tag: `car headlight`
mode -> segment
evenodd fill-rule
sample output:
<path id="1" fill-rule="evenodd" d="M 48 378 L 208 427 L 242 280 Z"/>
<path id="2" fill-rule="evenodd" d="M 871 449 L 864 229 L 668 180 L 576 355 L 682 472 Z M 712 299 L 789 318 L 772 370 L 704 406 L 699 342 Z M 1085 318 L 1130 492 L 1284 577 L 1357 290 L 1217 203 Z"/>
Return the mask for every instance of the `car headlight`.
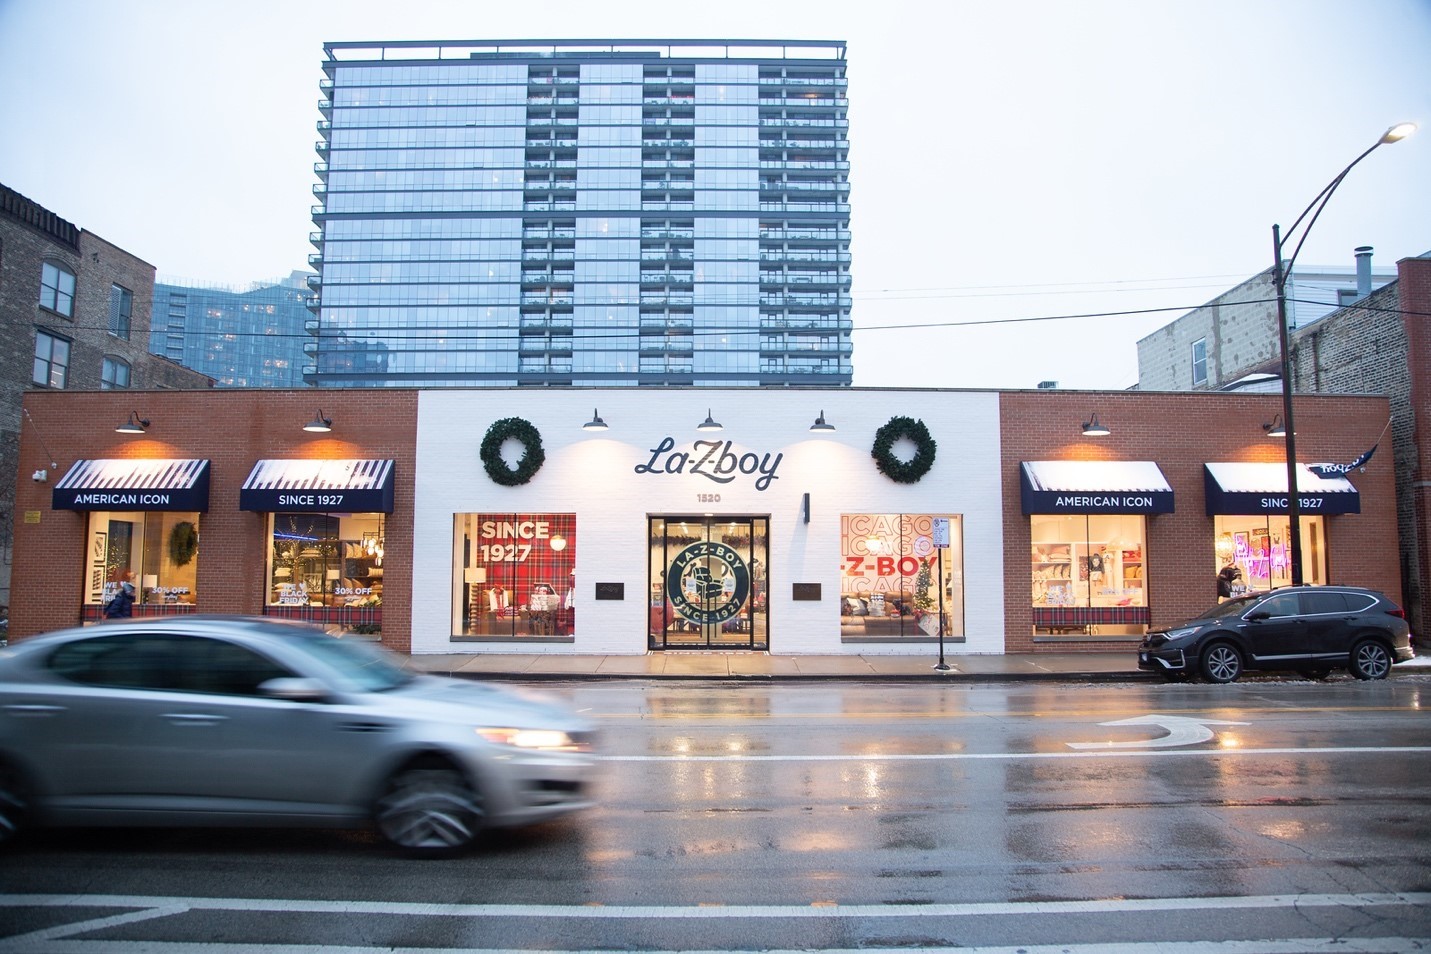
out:
<path id="1" fill-rule="evenodd" d="M 1198 632 L 1199 627 L 1193 626 L 1189 626 L 1165 631 L 1166 638 L 1170 641 L 1190 636 Z"/>
<path id="2" fill-rule="evenodd" d="M 554 751 L 579 751 L 583 748 L 564 731 L 551 729 L 526 729 L 506 727 L 479 727 L 474 731 L 488 742 L 524 749 Z"/>

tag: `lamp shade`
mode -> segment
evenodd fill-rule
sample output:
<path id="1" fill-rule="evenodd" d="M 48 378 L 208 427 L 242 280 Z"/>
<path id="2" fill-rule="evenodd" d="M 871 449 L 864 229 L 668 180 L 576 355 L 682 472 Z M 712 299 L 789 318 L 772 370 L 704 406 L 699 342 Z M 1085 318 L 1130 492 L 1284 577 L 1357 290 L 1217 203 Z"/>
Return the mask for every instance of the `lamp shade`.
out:
<path id="1" fill-rule="evenodd" d="M 139 417 L 137 411 L 132 411 L 128 419 L 115 428 L 116 433 L 127 434 L 141 434 L 146 433 L 147 429 L 150 425 L 150 420 Z"/>
<path id="2" fill-rule="evenodd" d="M 1111 432 L 1108 428 L 1100 423 L 1096 411 L 1089 421 L 1083 422 L 1082 427 L 1082 434 L 1085 436 L 1108 436 Z"/>
<path id="3" fill-rule="evenodd" d="M 332 431 L 332 422 L 331 418 L 325 417 L 320 407 L 315 418 L 315 419 L 304 425 L 302 430 L 313 433 L 326 433 Z"/>
<path id="4" fill-rule="evenodd" d="M 486 571 L 484 567 L 469 567 L 464 570 L 464 581 L 469 584 L 484 584 L 487 579 Z"/>

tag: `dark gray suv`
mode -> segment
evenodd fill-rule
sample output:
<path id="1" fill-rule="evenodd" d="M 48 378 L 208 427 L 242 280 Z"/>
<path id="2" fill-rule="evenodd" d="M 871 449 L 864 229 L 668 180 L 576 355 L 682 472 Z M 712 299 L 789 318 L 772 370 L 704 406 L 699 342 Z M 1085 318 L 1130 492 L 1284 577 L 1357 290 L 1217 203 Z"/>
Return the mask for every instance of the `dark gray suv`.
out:
<path id="1" fill-rule="evenodd" d="M 1226 683 L 1236 680 L 1244 670 L 1298 670 L 1320 678 L 1334 669 L 1347 669 L 1360 679 L 1384 679 L 1394 663 L 1413 659 L 1409 628 L 1403 609 L 1380 592 L 1351 586 L 1302 586 L 1283 588 L 1228 600 L 1181 624 L 1150 633 L 1139 647 L 1138 669 L 1160 673 L 1171 681 L 1198 673 L 1211 682 Z"/>

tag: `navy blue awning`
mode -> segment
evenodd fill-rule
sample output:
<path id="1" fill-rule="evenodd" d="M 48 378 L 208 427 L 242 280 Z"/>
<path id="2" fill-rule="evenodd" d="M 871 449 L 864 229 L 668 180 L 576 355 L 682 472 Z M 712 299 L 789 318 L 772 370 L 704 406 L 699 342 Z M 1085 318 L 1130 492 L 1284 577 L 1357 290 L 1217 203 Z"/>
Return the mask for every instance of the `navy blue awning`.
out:
<path id="1" fill-rule="evenodd" d="M 1174 512 L 1174 494 L 1157 464 L 1149 461 L 1026 461 L 1021 464 L 1021 501 L 1023 514 L 1153 514 Z"/>
<path id="2" fill-rule="evenodd" d="M 394 506 L 394 460 L 320 459 L 278 459 L 258 461 L 240 491 L 240 510 L 267 512 L 392 513 Z"/>
<path id="3" fill-rule="evenodd" d="M 1286 514 L 1289 506 L 1286 463 L 1209 462 L 1204 466 L 1207 515 L 1241 515 Z M 1307 465 L 1295 464 L 1300 512 L 1307 516 L 1360 513 L 1360 499 L 1358 490 L 1344 477 L 1322 478 L 1311 472 Z"/>
<path id="4" fill-rule="evenodd" d="M 57 483 L 52 493 L 52 509 L 85 511 L 110 510 L 207 512 L 209 499 L 209 459 L 136 459 L 93 459 L 77 461 Z"/>

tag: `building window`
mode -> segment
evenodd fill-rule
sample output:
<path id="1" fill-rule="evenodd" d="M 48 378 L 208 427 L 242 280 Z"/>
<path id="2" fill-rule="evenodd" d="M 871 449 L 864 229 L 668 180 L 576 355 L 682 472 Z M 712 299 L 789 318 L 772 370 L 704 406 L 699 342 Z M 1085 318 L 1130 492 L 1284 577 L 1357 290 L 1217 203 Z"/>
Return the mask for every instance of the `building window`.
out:
<path id="1" fill-rule="evenodd" d="M 1271 589 L 1291 584 L 1289 552 L 1286 543 L 1290 529 L 1287 515 L 1258 514 L 1242 516 L 1216 516 L 1213 521 L 1216 546 L 1216 573 L 1228 567 L 1235 567 L 1240 571 L 1233 583 L 1234 595 Z M 1304 582 L 1310 584 L 1327 583 L 1324 517 L 1301 515 L 1299 519 L 1299 536 L 1301 541 Z M 1210 604 L 1214 588 L 1210 581 L 1208 590 Z"/>
<path id="2" fill-rule="evenodd" d="M 854 641 L 887 638 L 925 639 L 940 636 L 941 612 L 944 637 L 963 640 L 963 569 L 961 516 L 945 515 L 949 521 L 949 548 L 934 547 L 934 514 L 846 514 L 841 516 L 842 549 L 840 619 L 841 639 Z"/>
<path id="3" fill-rule="evenodd" d="M 123 583 L 128 582 L 134 585 L 136 604 L 185 604 L 191 609 L 196 599 L 197 570 L 199 559 L 197 542 L 190 549 L 174 545 L 175 535 L 196 541 L 200 517 L 198 512 L 118 511 L 96 511 L 89 514 L 89 548 L 85 556 L 86 605 L 103 606 L 116 594 Z M 137 606 L 134 615 L 145 615 Z"/>
<path id="4" fill-rule="evenodd" d="M 460 597 L 453 608 L 452 629 L 457 636 L 499 638 L 574 637 L 575 596 L 576 518 L 574 514 L 469 513 L 455 515 L 453 592 Z"/>
<path id="5" fill-rule="evenodd" d="M 125 340 L 129 340 L 131 334 L 132 294 L 129 290 L 117 285 L 111 285 L 109 328 L 110 334 Z"/>
<path id="6" fill-rule="evenodd" d="M 380 632 L 385 543 L 383 514 L 373 513 L 336 514 L 308 512 L 272 514 L 269 541 L 270 564 L 268 606 L 276 608 L 304 607 L 367 611 L 363 632 Z M 312 613 L 295 615 L 299 618 L 318 620 L 332 617 Z M 269 610 L 270 616 L 286 614 Z"/>
<path id="7" fill-rule="evenodd" d="M 1208 380 L 1207 367 L 1206 339 L 1200 339 L 1192 344 L 1192 382 L 1194 386 L 1206 385 Z"/>
<path id="8" fill-rule="evenodd" d="M 66 339 L 37 330 L 32 380 L 36 384 L 47 387 L 61 389 L 66 388 L 71 343 Z"/>
<path id="9" fill-rule="evenodd" d="M 105 390 L 120 389 L 127 389 L 130 385 L 130 365 L 121 359 L 106 356 L 103 360 L 101 388 Z"/>
<path id="10" fill-rule="evenodd" d="M 1035 637 L 1132 637 L 1146 632 L 1149 615 L 1146 591 L 1145 516 L 1138 514 L 1058 514 L 1031 516 L 1031 589 Z"/>
<path id="11" fill-rule="evenodd" d="M 73 317 L 74 300 L 76 281 L 75 275 L 64 267 L 46 262 L 42 267 L 42 283 L 40 295 L 40 305 L 67 317 Z"/>

